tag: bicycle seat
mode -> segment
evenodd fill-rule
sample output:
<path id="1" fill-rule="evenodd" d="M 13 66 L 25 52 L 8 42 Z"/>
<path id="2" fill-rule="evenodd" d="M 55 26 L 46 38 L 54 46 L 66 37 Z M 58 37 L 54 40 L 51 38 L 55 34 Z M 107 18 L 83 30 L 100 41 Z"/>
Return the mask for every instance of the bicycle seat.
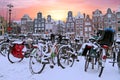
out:
<path id="1" fill-rule="evenodd" d="M 13 41 L 12 44 L 22 44 L 23 42 L 24 41 L 16 40 L 18 41 Z"/>

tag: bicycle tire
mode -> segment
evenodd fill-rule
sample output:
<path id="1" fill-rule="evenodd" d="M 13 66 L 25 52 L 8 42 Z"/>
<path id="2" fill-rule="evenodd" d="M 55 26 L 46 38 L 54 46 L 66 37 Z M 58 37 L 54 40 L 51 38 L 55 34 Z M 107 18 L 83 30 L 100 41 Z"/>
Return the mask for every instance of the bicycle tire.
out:
<path id="1" fill-rule="evenodd" d="M 5 58 L 6 56 L 7 52 L 8 54 L 8 50 L 9 44 L 7 43 L 3 43 L 0 48 L 0 52 Z"/>
<path id="2" fill-rule="evenodd" d="M 14 63 L 21 62 L 24 58 L 25 57 L 21 58 L 18 58 L 14 57 L 10 50 L 9 49 L 8 56 L 7 55 L 9 62 Z"/>
<path id="3" fill-rule="evenodd" d="M 69 66 L 72 67 L 75 61 L 74 57 L 73 60 L 73 61 L 71 65 Z"/>
<path id="4" fill-rule="evenodd" d="M 116 59 L 116 55 L 114 51 L 113 54 L 113 62 L 112 66 L 114 67 Z"/>
<path id="5" fill-rule="evenodd" d="M 70 53 L 67 52 L 72 50 L 73 49 L 68 46 L 64 46 L 58 50 L 57 60 L 58 58 L 57 62 L 58 60 L 58 66 L 61 66 L 64 70 L 65 67 L 69 66 L 69 67 L 73 65 L 74 61 L 73 58 L 72 58 Z"/>
<path id="6" fill-rule="evenodd" d="M 101 68 L 100 72 L 98 76 L 101 77 L 101 76 L 103 72 L 104 67 L 101 67 Z"/>
<path id="7" fill-rule="evenodd" d="M 40 74 L 44 69 L 46 65 L 47 64 L 43 64 L 37 61 L 37 63 L 41 64 L 41 66 L 35 66 L 39 68 L 37 71 L 34 70 L 32 65 L 36 64 L 32 62 L 32 59 L 36 57 L 32 56 L 31 58 L 30 56 L 29 66 L 30 72 L 33 74 Z M 41 67 L 41 68 L 40 69 L 40 67 Z"/>
<path id="8" fill-rule="evenodd" d="M 87 55 L 84 68 L 85 68 L 84 70 L 86 73 L 89 65 L 89 56 Z"/>
<path id="9" fill-rule="evenodd" d="M 117 57 L 117 65 L 120 70 L 120 52 L 119 50 Z"/>

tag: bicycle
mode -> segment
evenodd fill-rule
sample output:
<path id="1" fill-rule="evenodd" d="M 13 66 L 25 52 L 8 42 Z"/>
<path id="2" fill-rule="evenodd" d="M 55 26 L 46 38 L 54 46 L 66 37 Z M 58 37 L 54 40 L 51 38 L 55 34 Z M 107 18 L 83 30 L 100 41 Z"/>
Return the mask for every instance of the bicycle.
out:
<path id="1" fill-rule="evenodd" d="M 112 63 L 113 68 L 116 62 L 117 64 L 117 53 L 119 52 L 118 47 L 118 42 L 117 44 L 114 40 L 111 51 L 111 61 L 109 61 L 109 63 Z"/>
<path id="2" fill-rule="evenodd" d="M 119 39 L 114 42 L 116 43 L 115 46 L 116 50 L 115 48 L 116 51 L 115 52 L 115 59 L 118 67 L 119 73 L 120 71 L 120 40 Z"/>
<path id="3" fill-rule="evenodd" d="M 8 59 L 11 63 L 15 63 L 20 62 L 25 58 L 28 58 L 30 54 L 33 49 L 34 48 L 32 43 L 26 43 L 23 41 L 19 41 L 21 40 L 17 41 L 14 41 L 10 43 L 9 47 L 8 56 L 7 54 Z"/>
<path id="4" fill-rule="evenodd" d="M 92 69 L 94 69 L 94 65 L 98 64 L 98 69 L 100 69 L 99 75 L 97 76 L 101 77 L 101 75 L 102 75 L 105 64 L 107 57 L 106 56 L 106 52 L 108 48 L 108 46 L 106 45 L 101 45 L 97 43 L 92 43 L 91 45 L 87 45 L 86 49 L 87 48 L 89 48 L 85 57 L 86 61 L 85 59 L 85 64 L 84 69 L 86 73 L 90 62 L 92 65 Z M 96 49 L 95 47 L 96 44 Z"/>
<path id="5" fill-rule="evenodd" d="M 59 48 L 57 57 L 58 65 L 59 67 L 60 65 L 63 69 L 67 67 L 68 66 L 72 67 L 75 61 L 75 60 L 79 59 L 77 57 L 77 53 L 74 53 L 77 51 L 75 50 L 71 47 L 71 43 L 67 41 L 69 40 L 67 39 L 66 38 L 66 43 L 65 43 Z"/>
<path id="6" fill-rule="evenodd" d="M 47 64 L 50 64 L 50 67 L 53 68 L 54 68 L 54 65 L 58 62 L 54 62 L 58 60 L 54 60 L 57 58 L 55 56 L 57 55 L 58 47 L 57 43 L 56 42 L 52 45 L 48 42 L 44 42 L 47 40 L 40 42 L 39 42 L 36 49 L 35 47 L 34 49 L 30 55 L 29 66 L 30 72 L 33 74 L 40 74 L 44 69 Z"/>

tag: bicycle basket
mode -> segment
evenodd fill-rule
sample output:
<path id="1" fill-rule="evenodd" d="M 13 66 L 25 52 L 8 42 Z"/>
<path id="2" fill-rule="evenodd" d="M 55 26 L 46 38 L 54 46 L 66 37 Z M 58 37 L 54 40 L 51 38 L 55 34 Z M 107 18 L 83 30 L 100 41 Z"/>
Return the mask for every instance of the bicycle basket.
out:
<path id="1" fill-rule="evenodd" d="M 22 54 L 22 50 L 24 47 L 24 45 L 20 44 L 14 44 L 14 46 L 12 48 L 11 52 L 13 56 L 19 58 L 23 58 L 25 56 Z"/>

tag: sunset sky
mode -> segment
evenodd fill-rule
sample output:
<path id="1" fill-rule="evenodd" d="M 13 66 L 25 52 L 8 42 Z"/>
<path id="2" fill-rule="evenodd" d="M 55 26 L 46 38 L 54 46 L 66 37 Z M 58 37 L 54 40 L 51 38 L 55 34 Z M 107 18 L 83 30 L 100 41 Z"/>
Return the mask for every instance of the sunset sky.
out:
<path id="1" fill-rule="evenodd" d="M 53 19 L 58 20 L 65 20 L 67 16 L 67 12 L 69 11 L 73 11 L 73 15 L 76 16 L 79 11 L 81 14 L 85 13 L 91 15 L 93 11 L 95 11 L 97 9 L 101 10 L 103 13 L 104 15 L 109 7 L 110 9 L 111 7 L 112 11 L 116 11 L 120 6 L 120 0 L 0 0 L 0 13 L 5 16 L 6 16 L 7 10 L 7 4 L 11 3 L 11 4 L 15 6 L 12 9 L 12 19 L 17 20 L 19 20 L 24 14 L 28 14 L 32 19 L 36 18 L 38 12 L 42 12 L 43 13 L 43 17 L 47 18 L 45 17 L 50 14 L 51 15 Z"/>

